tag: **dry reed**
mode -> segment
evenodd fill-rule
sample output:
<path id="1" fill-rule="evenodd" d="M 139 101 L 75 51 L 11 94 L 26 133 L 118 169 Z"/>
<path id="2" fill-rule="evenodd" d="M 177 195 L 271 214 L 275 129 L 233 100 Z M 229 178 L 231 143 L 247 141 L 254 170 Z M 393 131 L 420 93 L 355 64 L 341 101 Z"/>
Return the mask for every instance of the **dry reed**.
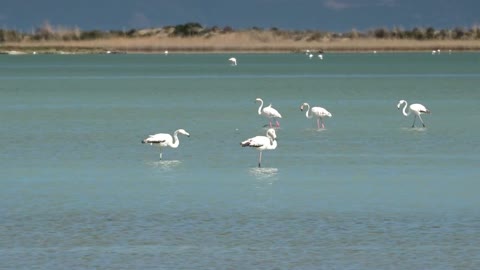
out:
<path id="1" fill-rule="evenodd" d="M 480 50 L 480 40 L 427 40 L 423 41 L 402 39 L 348 38 L 323 38 L 310 40 L 306 37 L 300 38 L 278 35 L 270 31 L 242 31 L 227 33 L 218 33 L 206 36 L 180 37 L 173 37 L 166 35 L 160 35 L 145 37 L 137 37 L 131 38 L 121 37 L 87 40 L 57 41 L 59 40 L 38 41 L 30 40 L 18 42 L 6 42 L 0 47 L 0 51 L 11 49 L 27 51 L 54 51 L 58 50 L 76 52 L 100 52 L 108 50 L 126 52 L 162 52 L 166 50 L 174 52 L 289 52 L 306 50 L 341 51 L 355 52 L 374 51 L 420 51 L 437 49 L 448 50 Z"/>

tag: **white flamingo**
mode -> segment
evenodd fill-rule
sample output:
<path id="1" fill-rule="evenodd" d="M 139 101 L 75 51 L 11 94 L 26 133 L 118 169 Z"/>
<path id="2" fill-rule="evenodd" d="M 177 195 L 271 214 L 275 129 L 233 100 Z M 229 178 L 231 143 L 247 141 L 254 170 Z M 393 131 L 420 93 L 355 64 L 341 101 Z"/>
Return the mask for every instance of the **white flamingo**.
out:
<path id="1" fill-rule="evenodd" d="M 276 134 L 275 129 L 271 128 L 266 131 L 266 136 L 258 136 L 250 138 L 240 143 L 242 147 L 253 147 L 260 151 L 259 156 L 258 163 L 258 167 L 261 167 L 261 163 L 262 155 L 263 150 L 273 150 L 277 148 Z"/>
<path id="2" fill-rule="evenodd" d="M 310 109 L 310 105 L 307 103 L 303 103 L 300 108 L 302 112 L 305 106 L 306 108 L 306 117 L 310 119 L 314 116 L 317 118 L 317 128 L 320 129 L 320 122 L 321 124 L 321 128 L 325 128 L 324 121 L 323 117 L 332 117 L 331 113 L 325 109 L 321 107 L 311 107 Z"/>
<path id="3" fill-rule="evenodd" d="M 179 145 L 179 140 L 177 134 L 179 133 L 185 135 L 189 137 L 191 135 L 183 129 L 179 129 L 174 132 L 173 137 L 169 134 L 164 133 L 160 133 L 153 135 L 149 135 L 149 137 L 143 140 L 142 139 L 142 143 L 147 143 L 151 145 L 157 145 L 160 149 L 160 154 L 159 156 L 161 160 L 162 158 L 162 148 L 165 147 L 177 148 Z"/>
<path id="4" fill-rule="evenodd" d="M 232 66 L 236 66 L 237 65 L 237 61 L 236 58 L 232 57 L 228 59 Z"/>
<path id="5" fill-rule="evenodd" d="M 417 117 L 418 115 L 418 117 L 422 123 L 423 127 L 425 127 L 423 120 L 420 115 L 423 114 L 428 114 L 431 112 L 424 105 L 420 104 L 411 104 L 409 107 L 407 101 L 403 100 L 400 100 L 397 106 L 398 109 L 400 109 L 403 103 L 404 105 L 403 110 L 402 112 L 404 116 L 409 116 L 412 111 L 415 115 L 414 120 L 412 125 L 412 129 L 415 125 L 415 121 Z M 408 109 L 408 113 L 406 109 L 408 105 L 409 111 Z"/>
<path id="6" fill-rule="evenodd" d="M 268 118 L 269 118 L 269 124 L 271 128 L 272 126 L 272 119 L 275 119 L 277 127 L 281 126 L 276 118 L 282 118 L 281 114 L 276 110 L 277 109 L 272 108 L 272 104 L 268 105 L 270 106 L 263 107 L 264 102 L 263 101 L 261 98 L 256 98 L 256 102 L 260 102 L 260 105 L 258 109 L 258 113 L 259 115 L 263 115 Z"/>

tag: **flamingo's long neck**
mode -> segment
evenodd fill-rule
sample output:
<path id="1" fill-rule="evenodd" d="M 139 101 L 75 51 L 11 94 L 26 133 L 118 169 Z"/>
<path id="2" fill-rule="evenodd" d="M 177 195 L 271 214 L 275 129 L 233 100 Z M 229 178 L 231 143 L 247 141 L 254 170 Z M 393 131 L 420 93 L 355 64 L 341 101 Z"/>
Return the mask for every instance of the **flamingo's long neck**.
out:
<path id="1" fill-rule="evenodd" d="M 409 116 L 410 112 L 411 112 L 409 108 L 408 113 L 407 110 L 408 104 L 405 100 L 405 106 L 404 104 L 403 112 L 404 116 Z"/>
<path id="2" fill-rule="evenodd" d="M 272 133 L 271 135 L 268 131 L 267 134 L 266 134 L 270 141 L 270 145 L 269 149 L 275 149 L 277 145 L 277 143 L 276 139 Z"/>
<path id="3" fill-rule="evenodd" d="M 272 138 L 274 137 L 269 136 L 270 142 L 270 147 L 268 148 L 273 149 L 275 149 L 277 147 L 277 143 L 276 139 Z"/>
<path id="4" fill-rule="evenodd" d="M 177 148 L 179 146 L 178 131 L 175 131 L 173 136 L 173 140 L 172 144 L 168 145 L 172 148 Z"/>
<path id="5" fill-rule="evenodd" d="M 307 105 L 306 116 L 307 118 L 311 118 L 314 116 L 311 115 L 310 106 L 307 102 L 306 107 Z"/>
<path id="6" fill-rule="evenodd" d="M 260 105 L 258 109 L 258 114 L 261 115 L 262 114 L 263 100 L 261 99 L 259 99 L 260 103 Z"/>

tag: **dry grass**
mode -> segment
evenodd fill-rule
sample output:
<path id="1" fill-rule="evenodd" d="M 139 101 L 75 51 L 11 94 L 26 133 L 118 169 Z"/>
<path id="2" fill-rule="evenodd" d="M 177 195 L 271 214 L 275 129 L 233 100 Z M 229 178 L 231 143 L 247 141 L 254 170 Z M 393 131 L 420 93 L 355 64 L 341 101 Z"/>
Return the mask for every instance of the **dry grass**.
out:
<path id="1" fill-rule="evenodd" d="M 308 49 L 313 50 L 358 52 L 367 51 L 418 51 L 438 49 L 447 50 L 480 50 L 480 40 L 430 40 L 426 41 L 395 39 L 388 39 L 358 38 L 354 39 L 344 38 L 323 38 L 312 40 L 307 36 L 301 38 L 278 35 L 270 31 L 239 31 L 228 33 L 217 33 L 206 36 L 201 36 L 184 38 L 180 37 L 173 37 L 163 34 L 147 37 L 101 39 L 82 41 L 25 41 L 13 43 L 5 43 L 1 46 L 0 50 L 47 51 L 97 52 L 109 50 L 128 52 L 162 52 L 166 50 L 173 52 L 283 52 L 302 51 Z"/>

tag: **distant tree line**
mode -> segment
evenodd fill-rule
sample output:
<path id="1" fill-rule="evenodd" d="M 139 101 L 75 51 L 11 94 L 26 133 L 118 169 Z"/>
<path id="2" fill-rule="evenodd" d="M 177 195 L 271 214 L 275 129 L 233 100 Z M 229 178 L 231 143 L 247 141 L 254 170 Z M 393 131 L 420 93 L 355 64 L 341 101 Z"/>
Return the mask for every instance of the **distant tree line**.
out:
<path id="1" fill-rule="evenodd" d="M 161 28 L 145 29 L 115 30 L 106 31 L 100 30 L 95 30 L 83 31 L 78 28 L 73 28 L 53 27 L 47 22 L 28 33 L 9 29 L 0 29 L 0 42 L 17 42 L 27 40 L 41 41 L 54 40 L 73 41 L 102 39 L 120 37 L 130 38 L 150 36 L 154 36 L 162 32 L 174 37 L 185 37 L 202 36 L 207 38 L 215 34 L 229 33 L 236 31 L 231 27 L 227 26 L 221 28 L 217 26 L 209 27 L 205 27 L 196 22 L 190 22 L 173 26 L 166 26 Z M 361 32 L 354 29 L 348 32 L 340 33 L 315 30 L 282 30 L 275 27 L 268 29 L 253 27 L 247 30 L 262 32 L 263 31 L 269 31 L 276 35 L 289 39 L 298 40 L 317 41 L 326 38 L 348 38 L 352 39 L 361 38 L 392 39 L 431 40 L 443 40 L 480 39 L 480 26 L 475 26 L 470 28 L 458 27 L 451 29 L 440 29 L 417 27 L 407 30 L 397 27 L 392 29 L 384 28 L 379 28 Z"/>

